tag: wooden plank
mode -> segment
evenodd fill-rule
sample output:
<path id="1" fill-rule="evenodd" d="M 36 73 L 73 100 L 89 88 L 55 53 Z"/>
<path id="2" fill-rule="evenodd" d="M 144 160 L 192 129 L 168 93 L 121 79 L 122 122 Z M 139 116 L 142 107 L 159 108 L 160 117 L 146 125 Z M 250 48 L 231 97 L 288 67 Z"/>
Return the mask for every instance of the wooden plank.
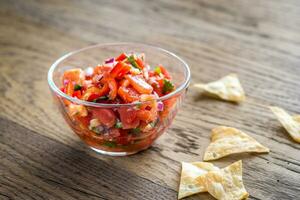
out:
<path id="1" fill-rule="evenodd" d="M 2 178 L 0 180 L 0 192 L 2 196 L 6 196 L 12 198 L 29 199 L 47 199 L 51 198 L 56 199 L 124 199 L 124 197 L 130 197 L 130 199 L 172 199 L 176 198 L 176 191 L 154 183 L 152 181 L 139 177 L 133 173 L 114 165 L 110 165 L 83 152 L 67 146 L 61 143 L 43 136 L 27 129 L 13 122 L 4 119 L 0 119 L 0 152 L 1 162 L 0 173 Z"/>

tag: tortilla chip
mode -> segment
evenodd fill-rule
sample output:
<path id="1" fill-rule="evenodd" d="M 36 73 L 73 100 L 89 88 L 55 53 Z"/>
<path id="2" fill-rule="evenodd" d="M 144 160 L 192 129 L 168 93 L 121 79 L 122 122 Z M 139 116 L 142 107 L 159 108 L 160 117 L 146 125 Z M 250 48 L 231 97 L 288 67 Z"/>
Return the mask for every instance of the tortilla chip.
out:
<path id="1" fill-rule="evenodd" d="M 296 142 L 300 143 L 300 117 L 298 116 L 293 117 L 288 114 L 284 109 L 277 107 L 270 107 L 271 110 L 275 115 L 282 125 L 287 131 L 290 135 Z"/>
<path id="2" fill-rule="evenodd" d="M 238 200 L 247 198 L 249 195 L 245 188 L 243 184 L 242 175 L 242 162 L 241 160 L 232 164 L 227 167 L 220 170 L 215 171 L 211 171 L 204 175 L 199 178 L 203 180 L 203 181 L 208 192 L 214 197 L 219 200 Z"/>
<path id="3" fill-rule="evenodd" d="M 245 100 L 245 95 L 244 91 L 236 74 L 230 74 L 226 76 L 217 81 L 206 84 L 195 84 L 194 86 L 203 90 L 204 94 L 220 98 L 224 100 L 235 102 L 241 102 Z"/>
<path id="4" fill-rule="evenodd" d="M 293 116 L 293 119 L 299 123 L 300 123 L 300 115 L 297 115 Z"/>
<path id="5" fill-rule="evenodd" d="M 251 152 L 264 153 L 269 152 L 269 149 L 266 147 L 257 142 L 256 140 L 239 130 L 234 128 L 224 126 L 220 126 L 215 128 L 212 130 L 211 142 L 207 148 L 205 152 L 204 159 L 204 161 L 215 160 L 226 156 L 231 154 L 247 152 Z"/>
<path id="6" fill-rule="evenodd" d="M 188 196 L 198 193 L 207 191 L 203 184 L 200 182 L 196 181 L 197 178 L 205 174 L 209 171 L 215 170 L 219 170 L 219 168 L 214 166 L 213 164 L 205 162 L 196 162 L 190 163 L 182 162 L 182 169 L 180 183 L 179 188 L 178 199 L 181 199 Z"/>

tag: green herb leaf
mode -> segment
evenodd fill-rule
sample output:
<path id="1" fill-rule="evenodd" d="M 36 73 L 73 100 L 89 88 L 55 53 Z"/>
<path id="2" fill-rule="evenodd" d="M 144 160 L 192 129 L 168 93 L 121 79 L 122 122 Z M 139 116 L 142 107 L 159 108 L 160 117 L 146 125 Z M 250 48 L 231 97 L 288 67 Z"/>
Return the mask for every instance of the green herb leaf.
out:
<path id="1" fill-rule="evenodd" d="M 134 56 L 132 55 L 128 57 L 127 60 L 132 66 L 138 69 L 140 69 L 138 65 L 135 60 Z"/>
<path id="2" fill-rule="evenodd" d="M 122 128 L 123 127 L 122 122 L 118 121 L 117 122 L 115 125 L 115 128 Z"/>
<path id="3" fill-rule="evenodd" d="M 160 67 L 155 67 L 154 70 L 155 73 L 159 75 L 160 74 L 162 73 Z"/>
<path id="4" fill-rule="evenodd" d="M 165 79 L 163 81 L 164 84 L 162 90 L 163 88 L 163 93 L 165 94 L 174 90 L 174 86 L 169 80 Z"/>
<path id="5" fill-rule="evenodd" d="M 94 99 L 93 102 L 95 103 L 99 100 L 108 100 L 110 98 L 107 96 L 101 96 L 101 97 Z"/>
<path id="6" fill-rule="evenodd" d="M 107 146 L 111 148 L 112 148 L 117 146 L 116 142 L 112 141 L 104 141 L 103 145 Z"/>
<path id="7" fill-rule="evenodd" d="M 80 84 L 75 84 L 74 89 L 75 91 L 80 90 L 81 90 L 82 86 L 78 85 Z"/>
<path id="8" fill-rule="evenodd" d="M 138 135 L 136 134 L 138 134 L 142 131 L 141 130 L 138 126 L 137 128 L 134 128 L 130 130 L 130 133 Z"/>

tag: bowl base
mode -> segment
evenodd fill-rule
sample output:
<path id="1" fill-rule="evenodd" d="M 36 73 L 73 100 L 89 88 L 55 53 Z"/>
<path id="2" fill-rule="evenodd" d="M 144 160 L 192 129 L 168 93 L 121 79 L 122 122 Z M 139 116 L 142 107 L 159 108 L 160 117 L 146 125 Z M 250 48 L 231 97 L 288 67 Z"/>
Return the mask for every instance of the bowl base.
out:
<path id="1" fill-rule="evenodd" d="M 139 151 L 133 152 L 112 152 L 100 150 L 92 147 L 90 147 L 91 149 L 98 153 L 103 155 L 114 156 L 125 156 L 135 154 Z"/>

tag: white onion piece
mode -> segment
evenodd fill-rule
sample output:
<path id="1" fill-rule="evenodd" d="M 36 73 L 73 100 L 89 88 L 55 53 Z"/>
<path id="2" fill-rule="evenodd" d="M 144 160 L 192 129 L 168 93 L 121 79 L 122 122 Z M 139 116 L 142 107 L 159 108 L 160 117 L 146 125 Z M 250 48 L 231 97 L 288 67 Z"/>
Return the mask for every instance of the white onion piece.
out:
<path id="1" fill-rule="evenodd" d="M 95 70 L 91 67 L 89 67 L 84 70 L 86 76 L 90 76 L 89 77 L 93 75 L 94 71 Z"/>

